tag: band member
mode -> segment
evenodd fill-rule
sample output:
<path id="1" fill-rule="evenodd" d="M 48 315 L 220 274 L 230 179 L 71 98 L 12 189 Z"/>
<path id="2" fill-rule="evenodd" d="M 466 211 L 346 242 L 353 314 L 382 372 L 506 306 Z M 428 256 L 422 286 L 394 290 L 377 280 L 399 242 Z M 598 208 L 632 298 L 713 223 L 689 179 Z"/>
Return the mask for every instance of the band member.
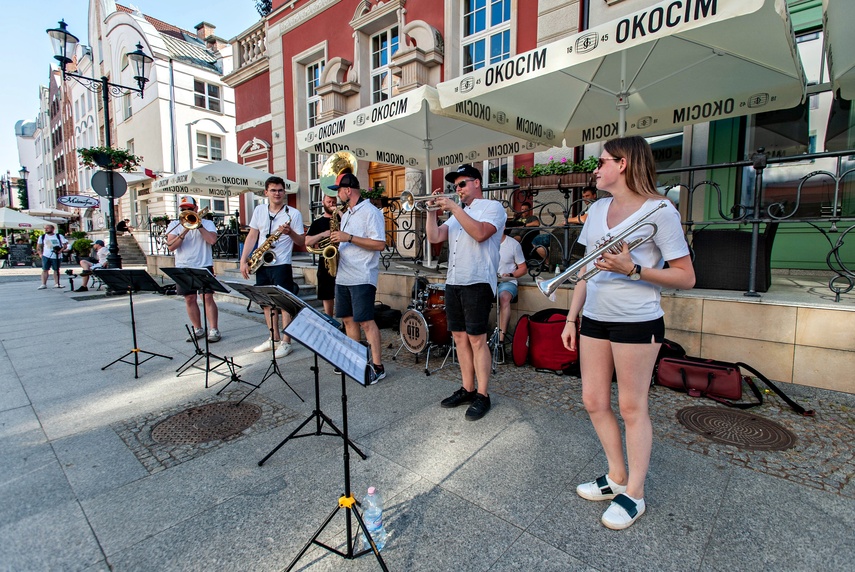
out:
<path id="1" fill-rule="evenodd" d="M 54 283 L 54 288 L 64 288 L 60 283 L 59 271 L 62 259 L 62 253 L 67 252 L 69 243 L 64 236 L 54 231 L 57 228 L 52 224 L 46 224 L 44 234 L 38 238 L 38 246 L 41 250 L 42 269 L 41 280 L 41 284 L 38 289 L 47 289 L 46 285 L 50 270 L 53 269 Z"/>
<path id="2" fill-rule="evenodd" d="M 492 303 L 496 296 L 500 243 L 507 217 L 501 203 L 483 198 L 481 171 L 466 163 L 444 177 L 455 186 L 461 203 L 441 197 L 434 200 L 435 204 L 452 215 L 443 225 L 437 226 L 436 216 L 427 216 L 427 237 L 432 244 L 449 240 L 448 268 L 445 295 L 448 329 L 452 332 L 462 373 L 462 387 L 440 403 L 443 408 L 451 408 L 470 402 L 464 418 L 471 421 L 481 419 L 491 408 L 488 386 L 491 367 L 491 355 L 487 343 L 488 321 Z M 443 193 L 438 189 L 435 194 Z"/>
<path id="3" fill-rule="evenodd" d="M 572 351 L 579 345 L 583 401 L 606 455 L 609 471 L 597 480 L 577 486 L 577 495 L 591 501 L 612 500 L 601 520 L 606 527 L 617 530 L 628 528 L 645 512 L 644 487 L 652 446 L 652 428 L 648 410 L 648 388 L 665 329 L 660 299 L 660 288 L 691 289 L 696 281 L 678 211 L 669 203 L 647 218 L 658 226 L 655 237 L 630 252 L 626 243 L 637 236 L 627 237 L 619 254 L 604 253 L 592 263 L 602 271 L 587 281 L 579 281 L 574 289 L 566 324 L 561 337 L 566 348 Z M 578 240 L 590 251 L 597 249 L 608 234 L 621 232 L 649 213 L 664 199 L 656 190 L 656 175 L 652 150 L 643 138 L 636 136 L 607 141 L 595 172 L 598 188 L 611 193 L 611 198 L 600 199 L 591 205 Z M 611 405 L 612 373 L 616 373 L 620 413 L 626 428 L 626 466 L 620 427 Z M 581 341 L 577 341 L 577 319 L 581 318 Z M 650 232 L 649 227 L 639 227 L 638 238 Z"/>
<path id="4" fill-rule="evenodd" d="M 336 209 L 336 197 L 324 194 L 322 202 L 323 210 L 322 216 L 313 221 L 306 235 L 305 241 L 306 247 L 315 247 L 322 239 L 330 237 L 330 222 Z M 320 257 L 317 273 L 317 297 L 324 303 L 324 312 L 329 316 L 333 316 L 336 278 L 330 275 L 324 259 Z"/>
<path id="5" fill-rule="evenodd" d="M 189 229 L 183 226 L 180 220 L 171 222 L 167 228 L 167 247 L 174 255 L 176 268 L 206 268 L 213 274 L 213 264 L 212 245 L 217 241 L 217 231 L 213 221 L 203 220 L 197 229 Z M 180 285 L 176 285 L 176 294 L 184 296 L 187 314 L 192 326 L 192 336 L 187 338 L 187 342 L 204 337 L 206 333 L 202 326 L 200 310 L 197 301 L 197 291 L 185 291 Z M 204 293 L 203 298 L 209 329 L 207 336 L 208 342 L 217 342 L 222 338 L 218 326 L 218 310 L 213 293 Z M 190 196 L 181 196 L 179 204 L 180 211 L 198 211 L 196 200 Z"/>
<path id="6" fill-rule="evenodd" d="M 275 254 L 275 262 L 263 265 L 256 273 L 256 285 L 278 285 L 297 295 L 299 289 L 293 279 L 292 262 L 292 251 L 295 244 L 304 245 L 304 232 L 302 215 L 298 210 L 287 205 L 285 182 L 281 177 L 273 176 L 266 180 L 264 193 L 268 200 L 268 204 L 262 204 L 255 207 L 249 224 L 250 228 L 246 238 L 240 264 L 240 271 L 245 280 L 250 277 L 248 261 L 252 247 L 261 247 L 270 236 L 281 233 L 269 250 Z M 286 356 L 292 352 L 290 337 L 283 335 L 280 342 L 280 330 L 289 324 L 292 317 L 285 311 L 281 310 L 281 325 L 278 313 L 265 306 L 264 311 L 268 327 L 272 332 L 272 338 L 268 337 L 263 343 L 253 348 L 252 352 L 261 353 L 275 348 L 275 358 L 281 358 Z"/>
<path id="7" fill-rule="evenodd" d="M 500 344 L 504 342 L 510 318 L 510 302 L 518 295 L 518 283 L 517 279 L 525 275 L 528 270 L 520 243 L 508 236 L 507 231 L 501 236 L 500 253 L 500 259 L 498 269 L 499 276 L 504 279 L 498 285 L 499 319 L 499 334 Z"/>
<path id="8" fill-rule="evenodd" d="M 342 173 L 337 177 L 336 184 L 324 190 L 325 194 L 336 197 L 349 208 L 342 214 L 340 230 L 330 234 L 331 241 L 339 247 L 339 259 L 335 290 L 335 317 L 343 319 L 348 337 L 360 341 L 360 328 L 364 334 L 371 350 L 372 360 L 369 383 L 375 383 L 386 376 L 382 358 L 380 331 L 374 320 L 374 304 L 378 280 L 380 252 L 385 248 L 385 225 L 382 212 L 362 197 L 359 181 L 352 173 Z"/>

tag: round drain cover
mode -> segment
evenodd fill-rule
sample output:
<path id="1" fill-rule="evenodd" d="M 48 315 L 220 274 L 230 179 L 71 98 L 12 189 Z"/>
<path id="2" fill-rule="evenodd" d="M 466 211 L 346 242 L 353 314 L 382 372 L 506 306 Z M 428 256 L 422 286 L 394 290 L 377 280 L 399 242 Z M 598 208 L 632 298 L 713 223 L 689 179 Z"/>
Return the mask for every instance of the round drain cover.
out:
<path id="1" fill-rule="evenodd" d="M 245 402 L 220 402 L 211 404 L 190 408 L 168 418 L 154 426 L 151 434 L 153 440 L 159 443 L 184 444 L 194 444 L 223 439 L 236 434 L 253 425 L 261 416 L 262 411 L 259 406 Z"/>
<path id="2" fill-rule="evenodd" d="M 786 450 L 795 445 L 797 438 L 793 433 L 778 423 L 746 412 L 706 406 L 693 406 L 680 409 L 676 415 L 678 421 L 688 429 L 713 441 L 751 450 Z"/>

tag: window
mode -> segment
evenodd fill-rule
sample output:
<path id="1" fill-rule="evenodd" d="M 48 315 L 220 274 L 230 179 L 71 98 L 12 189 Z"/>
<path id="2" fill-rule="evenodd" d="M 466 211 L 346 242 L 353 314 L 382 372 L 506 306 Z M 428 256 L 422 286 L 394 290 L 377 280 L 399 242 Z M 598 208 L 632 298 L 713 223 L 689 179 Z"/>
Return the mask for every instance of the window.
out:
<path id="1" fill-rule="evenodd" d="M 194 105 L 197 107 L 205 108 L 215 112 L 221 112 L 221 105 L 220 86 L 212 84 L 199 80 L 194 80 Z"/>
<path id="2" fill-rule="evenodd" d="M 226 201 L 223 199 L 219 199 L 199 198 L 199 209 L 200 211 L 206 208 L 210 209 L 211 213 L 226 213 Z"/>
<path id="3" fill-rule="evenodd" d="M 127 141 L 126 146 L 126 148 L 130 154 L 135 154 L 134 145 L 134 139 L 132 139 Z"/>
<path id="4" fill-rule="evenodd" d="M 462 4 L 463 14 L 462 21 L 463 25 L 462 40 L 463 73 L 467 73 L 510 57 L 510 30 L 511 0 L 465 0 Z"/>
<path id="5" fill-rule="evenodd" d="M 393 55 L 398 51 L 399 43 L 398 27 L 394 26 L 371 37 L 371 83 L 372 103 L 377 103 L 390 98 L 393 94 L 393 89 L 397 84 L 389 66 Z"/>
<path id="6" fill-rule="evenodd" d="M 316 126 L 322 107 L 321 97 L 317 93 L 317 89 L 325 61 L 321 59 L 306 65 L 306 116 L 308 128 Z M 319 184 L 319 172 L 327 156 L 309 153 L 309 174 L 310 202 L 320 204 L 322 197 Z"/>
<path id="7" fill-rule="evenodd" d="M 203 159 L 209 159 L 213 161 L 222 160 L 222 138 L 218 136 L 201 133 L 197 133 L 197 157 Z"/>
<path id="8" fill-rule="evenodd" d="M 125 121 L 131 118 L 133 114 L 132 103 L 132 95 L 129 93 L 123 95 L 122 99 L 123 105 L 123 117 Z"/>

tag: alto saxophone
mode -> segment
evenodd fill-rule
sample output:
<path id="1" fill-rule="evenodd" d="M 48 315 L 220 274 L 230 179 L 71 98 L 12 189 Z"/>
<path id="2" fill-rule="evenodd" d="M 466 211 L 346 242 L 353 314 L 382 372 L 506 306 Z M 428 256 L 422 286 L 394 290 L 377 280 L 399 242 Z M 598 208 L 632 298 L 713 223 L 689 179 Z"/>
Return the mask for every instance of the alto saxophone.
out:
<path id="1" fill-rule="evenodd" d="M 324 259 L 324 263 L 329 275 L 334 278 L 336 276 L 339 257 L 339 250 L 337 246 L 332 243 L 329 237 L 319 241 L 316 247 L 306 247 L 308 252 L 319 255 Z M 334 210 L 331 215 L 330 226 L 330 232 L 335 232 L 339 230 L 341 214 L 347 207 L 347 205 L 344 205 Z"/>
<path id="2" fill-rule="evenodd" d="M 254 275 L 264 264 L 274 264 L 276 261 L 275 253 L 270 250 L 281 236 L 282 232 L 278 230 L 273 234 L 268 236 L 266 240 L 254 251 L 248 260 L 249 272 Z"/>

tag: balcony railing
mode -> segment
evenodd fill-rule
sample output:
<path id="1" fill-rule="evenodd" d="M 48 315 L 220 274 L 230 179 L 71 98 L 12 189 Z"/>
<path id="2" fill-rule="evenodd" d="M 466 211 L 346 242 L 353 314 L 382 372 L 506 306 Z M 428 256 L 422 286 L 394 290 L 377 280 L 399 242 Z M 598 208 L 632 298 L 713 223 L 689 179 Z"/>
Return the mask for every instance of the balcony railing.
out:
<path id="1" fill-rule="evenodd" d="M 249 30 L 242 36 L 237 39 L 234 45 L 236 49 L 237 59 L 235 71 L 250 66 L 256 62 L 267 58 L 266 34 L 264 22 L 263 20 L 254 27 Z"/>

